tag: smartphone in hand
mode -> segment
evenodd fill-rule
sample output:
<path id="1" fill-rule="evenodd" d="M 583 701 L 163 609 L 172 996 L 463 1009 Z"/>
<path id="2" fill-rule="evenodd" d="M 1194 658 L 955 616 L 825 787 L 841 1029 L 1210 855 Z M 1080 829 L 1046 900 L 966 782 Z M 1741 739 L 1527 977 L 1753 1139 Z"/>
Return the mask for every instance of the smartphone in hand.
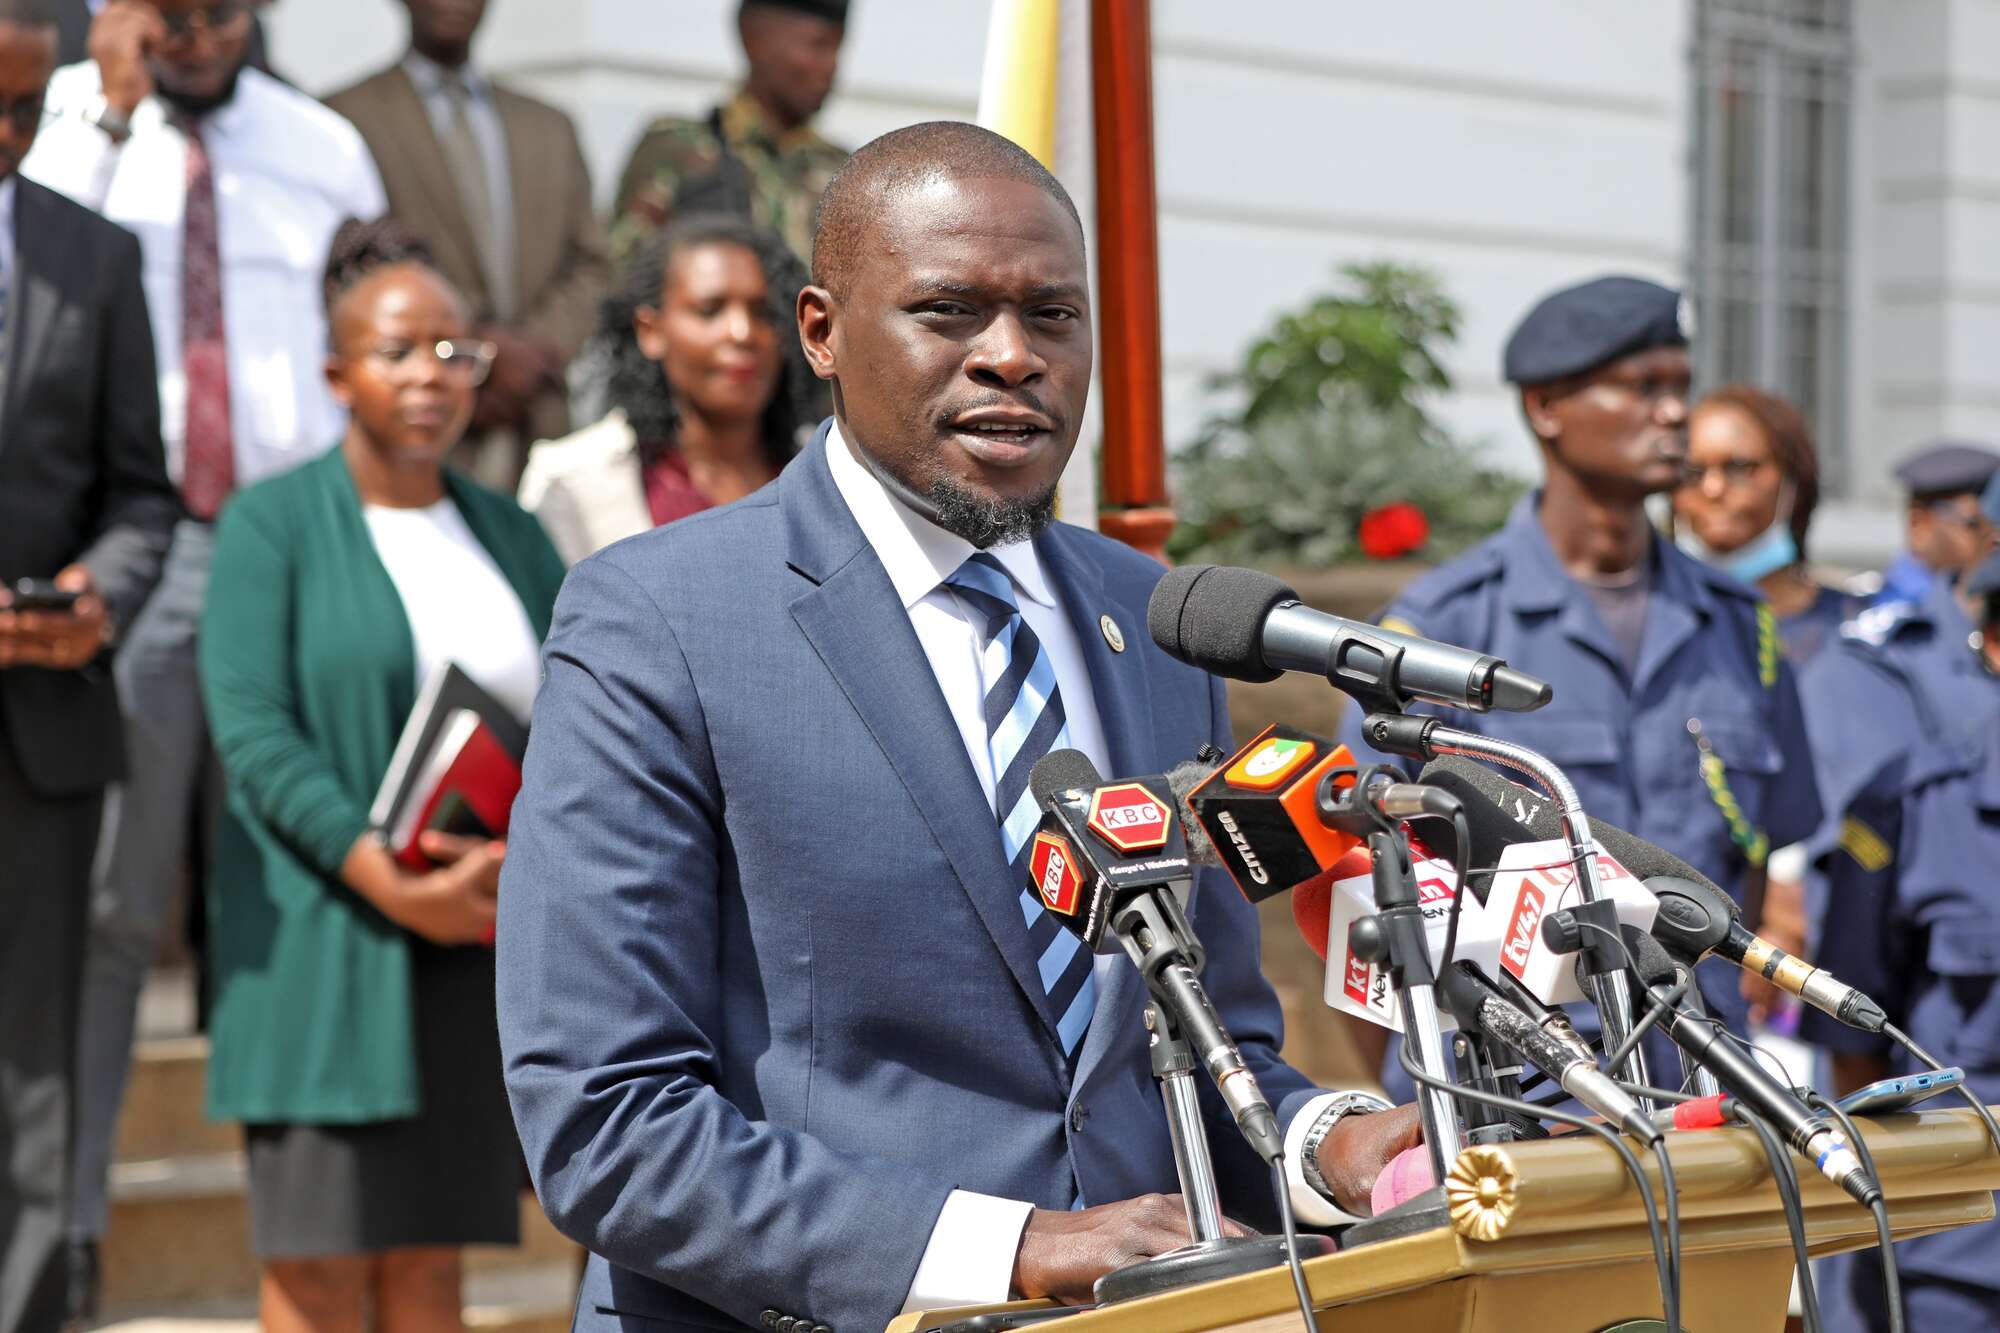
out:
<path id="1" fill-rule="evenodd" d="M 10 589 L 12 597 L 9 609 L 17 611 L 71 612 L 82 594 L 76 591 L 63 589 L 50 580 L 23 578 L 15 582 Z"/>

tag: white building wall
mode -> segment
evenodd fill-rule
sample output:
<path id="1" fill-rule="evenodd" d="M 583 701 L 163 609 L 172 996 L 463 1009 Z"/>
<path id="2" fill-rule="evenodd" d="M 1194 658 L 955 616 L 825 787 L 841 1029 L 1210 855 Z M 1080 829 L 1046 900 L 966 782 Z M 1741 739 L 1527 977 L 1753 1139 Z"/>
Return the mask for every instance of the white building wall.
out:
<path id="1" fill-rule="evenodd" d="M 1157 0 L 1152 9 L 1169 443 L 1189 439 L 1208 408 L 1201 382 L 1231 364 L 1272 316 L 1331 284 L 1340 263 L 1386 259 L 1433 267 L 1466 312 L 1462 341 L 1448 362 L 1460 389 L 1438 408 L 1465 438 L 1490 440 L 1497 459 L 1530 471 L 1534 457 L 1498 375 L 1499 348 L 1510 325 L 1538 294 L 1566 282 L 1617 270 L 1676 280 L 1683 270 L 1688 219 L 1688 5 L 1650 0 L 1410 0 L 1362 6 L 1321 0 Z M 733 30 L 734 0 L 494 0 L 480 52 L 487 66 L 576 114 L 601 195 L 607 199 L 629 145 L 652 114 L 698 114 L 726 94 L 741 70 Z M 984 41 L 987 0 L 855 0 L 840 84 L 822 123 L 829 136 L 850 145 L 911 120 L 972 115 Z M 310 91 L 325 92 L 393 58 L 403 42 L 402 9 L 390 0 L 286 0 L 269 11 L 274 60 Z"/>

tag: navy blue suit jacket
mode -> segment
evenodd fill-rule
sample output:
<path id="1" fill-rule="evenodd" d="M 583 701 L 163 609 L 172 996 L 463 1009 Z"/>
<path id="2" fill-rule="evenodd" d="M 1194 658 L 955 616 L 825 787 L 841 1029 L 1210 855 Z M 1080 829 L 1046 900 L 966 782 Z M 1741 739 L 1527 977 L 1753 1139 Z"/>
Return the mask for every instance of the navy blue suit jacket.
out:
<path id="1" fill-rule="evenodd" d="M 592 1251 L 577 1314 L 584 1327 L 737 1328 L 770 1309 L 847 1333 L 874 1333 L 897 1314 L 947 1194 L 958 1187 L 1064 1209 L 1176 1188 L 1170 1146 L 1146 1054 L 1137 973 L 1116 968 L 1069 1077 L 992 814 L 901 601 L 832 481 L 821 434 L 774 484 L 743 501 L 619 543 L 576 567 L 559 598 L 499 900 L 499 1013 L 508 1087 L 534 1183 L 554 1224 Z M 1115 775 L 1157 773 L 1228 732 L 1221 683 L 1162 654 L 1144 635 L 1145 605 L 1161 567 L 1112 540 L 1059 523 L 1037 538 L 1038 550 L 1084 649 Z M 1190 899 L 1214 998 L 1287 1124 L 1315 1090 L 1279 1059 L 1281 1013 L 1260 971 L 1255 913 L 1216 871 Z M 1209 1089 L 1204 1091 L 1226 1208 L 1256 1226 L 1273 1218 L 1269 1179 Z M 1127 650 L 1112 652 L 1098 622 L 1107 613 L 1122 629 Z"/>

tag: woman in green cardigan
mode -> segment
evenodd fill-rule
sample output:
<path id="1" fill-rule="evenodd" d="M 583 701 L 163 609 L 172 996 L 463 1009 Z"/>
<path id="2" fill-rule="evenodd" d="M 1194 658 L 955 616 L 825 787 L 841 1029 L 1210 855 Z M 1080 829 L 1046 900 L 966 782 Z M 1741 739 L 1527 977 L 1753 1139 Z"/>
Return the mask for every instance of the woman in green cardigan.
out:
<path id="1" fill-rule="evenodd" d="M 208 1112 L 246 1123 L 254 1246 L 264 1264 L 260 1314 L 267 1330 L 358 1328 L 371 1306 L 380 1327 L 458 1328 L 460 1246 L 518 1242 L 519 1155 L 501 1080 L 489 948 L 503 844 L 425 834 L 429 873 L 402 869 L 369 828 L 366 811 L 426 672 L 450 659 L 526 720 L 562 564 L 535 521 L 511 501 L 443 470 L 444 455 L 466 430 L 493 348 L 473 340 L 463 302 L 414 239 L 393 223 L 347 223 L 335 237 L 326 282 L 332 345 L 327 377 L 351 416 L 343 442 L 321 458 L 237 495 L 222 514 L 199 652 L 205 699 L 229 788 L 209 889 L 212 1001 Z"/>

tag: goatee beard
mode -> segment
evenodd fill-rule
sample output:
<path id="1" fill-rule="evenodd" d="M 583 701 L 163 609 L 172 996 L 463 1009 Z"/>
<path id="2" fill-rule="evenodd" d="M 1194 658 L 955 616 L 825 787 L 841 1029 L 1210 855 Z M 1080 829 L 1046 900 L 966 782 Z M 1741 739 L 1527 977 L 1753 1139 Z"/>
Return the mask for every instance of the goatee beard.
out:
<path id="1" fill-rule="evenodd" d="M 231 73 L 224 87 L 216 94 L 208 97 L 198 97 L 174 92 L 156 83 L 156 94 L 171 107 L 190 118 L 198 120 L 231 101 L 235 95 L 242 72 L 242 65 Z"/>
<path id="2" fill-rule="evenodd" d="M 1033 496 L 1013 500 L 984 495 L 947 478 L 934 479 L 929 492 L 934 522 L 982 550 L 1031 539 L 1054 520 L 1056 489 L 1054 483 Z"/>

